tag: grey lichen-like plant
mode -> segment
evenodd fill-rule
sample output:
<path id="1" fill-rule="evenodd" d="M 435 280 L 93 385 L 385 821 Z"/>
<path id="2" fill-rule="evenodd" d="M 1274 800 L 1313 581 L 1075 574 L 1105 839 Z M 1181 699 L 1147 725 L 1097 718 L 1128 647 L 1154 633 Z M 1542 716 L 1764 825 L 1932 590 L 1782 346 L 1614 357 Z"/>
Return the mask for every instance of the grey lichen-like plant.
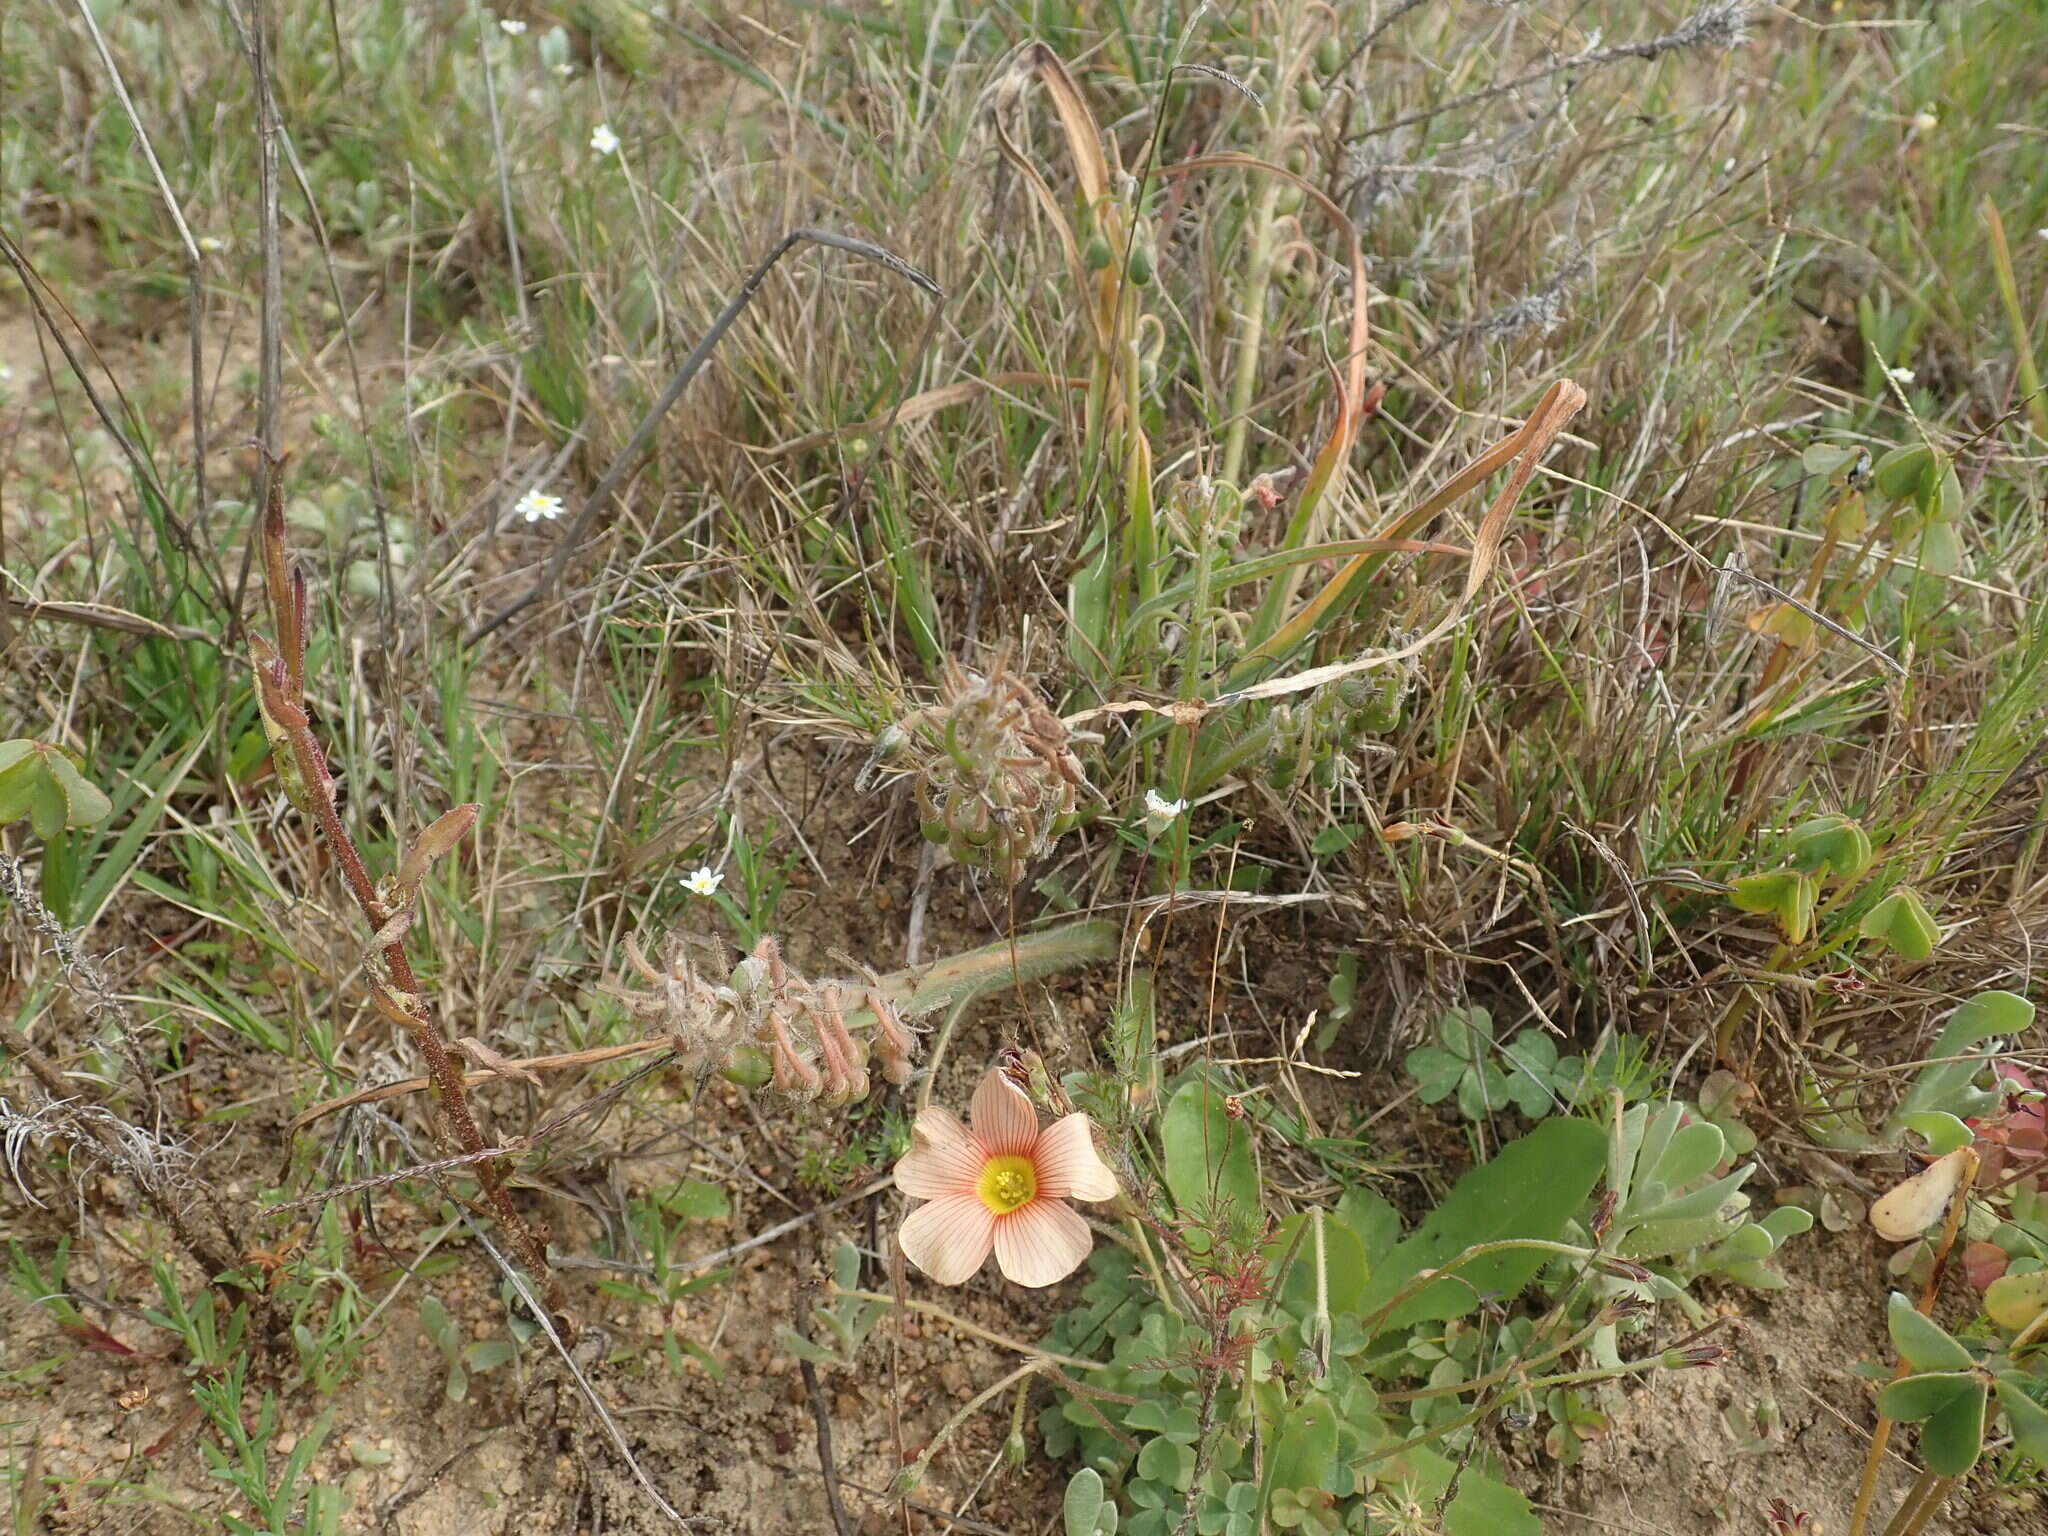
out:
<path id="1" fill-rule="evenodd" d="M 962 864 L 988 868 L 1014 885 L 1030 862 L 1077 822 L 1079 796 L 1090 788 L 1064 723 L 1027 680 L 1011 672 L 1000 657 L 985 675 L 948 661 L 937 701 L 885 729 L 858 784 L 865 789 L 884 760 L 906 758 L 915 779 L 921 831 L 927 840 L 943 846 Z"/>
<path id="2" fill-rule="evenodd" d="M 680 939 L 670 941 L 662 967 L 653 966 L 630 936 L 625 946 L 629 965 L 653 990 L 614 993 L 639 1017 L 665 1032 L 684 1062 L 750 1084 L 765 1083 L 782 1092 L 835 1108 L 864 1099 L 870 1090 L 869 1063 L 876 1060 L 885 1079 L 899 1086 L 909 1080 L 914 1043 L 881 979 L 812 981 L 789 969 L 773 936 L 763 936 L 747 956 L 734 963 L 722 952 L 723 982 L 697 969 Z"/>

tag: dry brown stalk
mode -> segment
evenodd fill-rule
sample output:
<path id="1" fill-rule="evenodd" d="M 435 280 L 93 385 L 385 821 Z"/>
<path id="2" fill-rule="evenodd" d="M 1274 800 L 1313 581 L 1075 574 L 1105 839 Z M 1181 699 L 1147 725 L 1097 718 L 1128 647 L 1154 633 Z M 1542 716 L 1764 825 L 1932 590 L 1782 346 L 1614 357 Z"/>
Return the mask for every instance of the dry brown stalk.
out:
<path id="1" fill-rule="evenodd" d="M 508 1196 L 505 1165 L 481 1134 L 467 1097 L 466 1081 L 413 970 L 405 946 L 405 933 L 413 918 L 425 862 L 448 849 L 473 823 L 477 807 L 460 807 L 438 820 L 421 838 L 396 878 L 380 893 L 335 805 L 332 780 L 305 705 L 306 584 L 302 573 L 290 567 L 287 548 L 281 460 L 270 463 L 265 510 L 258 535 L 266 592 L 282 653 L 259 636 L 250 636 L 260 707 L 280 778 L 292 803 L 316 823 L 374 937 L 370 970 L 374 1001 L 380 1013 L 406 1031 L 425 1063 L 440 1117 L 438 1132 L 460 1157 L 473 1159 L 485 1208 L 509 1238 L 523 1265 L 544 1288 L 549 1308 L 561 1310 L 560 1286 L 550 1273 L 542 1242 Z"/>

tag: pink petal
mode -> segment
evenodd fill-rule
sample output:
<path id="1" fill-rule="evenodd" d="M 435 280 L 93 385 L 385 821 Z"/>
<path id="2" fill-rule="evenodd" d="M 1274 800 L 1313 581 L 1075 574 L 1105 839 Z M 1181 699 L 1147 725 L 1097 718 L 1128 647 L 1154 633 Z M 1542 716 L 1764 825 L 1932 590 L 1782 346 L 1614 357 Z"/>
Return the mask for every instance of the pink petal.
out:
<path id="1" fill-rule="evenodd" d="M 991 1252 L 995 1217 L 976 1195 L 949 1195 L 928 1202 L 911 1213 L 899 1230 L 899 1246 L 912 1263 L 937 1283 L 957 1286 L 973 1276 Z"/>
<path id="2" fill-rule="evenodd" d="M 1028 1155 L 1039 1137 L 1037 1113 L 1028 1096 L 998 1070 L 991 1070 L 984 1076 L 972 1099 L 970 1117 L 974 1137 L 991 1156 Z"/>
<path id="3" fill-rule="evenodd" d="M 1091 1122 L 1084 1112 L 1061 1117 L 1041 1133 L 1033 1155 L 1039 1196 L 1054 1199 L 1070 1197 L 1093 1201 L 1113 1199 L 1120 1189 L 1115 1175 L 1096 1151 L 1091 1134 Z"/>
<path id="4" fill-rule="evenodd" d="M 897 1188 L 913 1198 L 930 1199 L 953 1194 L 973 1194 L 986 1156 L 951 1112 L 933 1105 L 921 1110 L 912 1128 L 911 1148 L 895 1165 L 894 1175 Z"/>
<path id="5" fill-rule="evenodd" d="M 1088 1257 L 1094 1238 L 1085 1220 L 1062 1200 L 1040 1198 L 994 1221 L 994 1246 L 1000 1270 L 1011 1282 L 1028 1287 L 1046 1287 L 1068 1276 Z"/>

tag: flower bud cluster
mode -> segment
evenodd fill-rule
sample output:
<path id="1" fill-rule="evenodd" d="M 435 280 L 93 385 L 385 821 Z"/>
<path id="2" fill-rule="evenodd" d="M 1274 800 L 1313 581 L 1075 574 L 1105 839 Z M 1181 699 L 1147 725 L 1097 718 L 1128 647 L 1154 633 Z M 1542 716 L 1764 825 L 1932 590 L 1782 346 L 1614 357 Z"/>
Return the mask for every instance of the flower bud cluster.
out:
<path id="1" fill-rule="evenodd" d="M 876 747 L 875 760 L 907 758 L 915 779 L 921 831 L 927 840 L 945 846 L 960 863 L 991 869 L 1012 884 L 1021 879 L 1028 864 L 1076 822 L 1078 797 L 1088 786 L 1080 764 L 1070 749 L 1067 727 L 1026 680 L 1011 674 L 999 660 L 986 676 L 949 662 L 936 704 L 888 727 Z"/>
<path id="2" fill-rule="evenodd" d="M 681 941 L 670 943 L 663 967 L 653 966 L 629 937 L 626 949 L 629 964 L 654 990 L 617 993 L 636 1014 L 670 1036 L 674 1049 L 688 1063 L 836 1108 L 864 1099 L 870 1091 L 869 1064 L 876 1064 L 885 1080 L 898 1085 L 908 1082 L 915 1045 L 897 1009 L 872 973 L 864 981 L 809 981 L 788 967 L 773 936 L 763 936 L 746 957 L 722 966 L 727 978 L 721 982 L 694 967 Z"/>

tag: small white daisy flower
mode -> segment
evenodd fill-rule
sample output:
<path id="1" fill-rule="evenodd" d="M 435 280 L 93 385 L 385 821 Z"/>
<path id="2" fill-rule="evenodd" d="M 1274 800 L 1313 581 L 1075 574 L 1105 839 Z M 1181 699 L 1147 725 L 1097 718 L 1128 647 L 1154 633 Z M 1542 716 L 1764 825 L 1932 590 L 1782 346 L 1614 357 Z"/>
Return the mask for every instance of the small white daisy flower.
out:
<path id="1" fill-rule="evenodd" d="M 499 19 L 498 24 L 502 32 L 509 36 L 517 37 L 525 34 L 528 29 L 528 23 L 522 19 L 508 17 Z"/>
<path id="2" fill-rule="evenodd" d="M 202 235 L 197 238 L 197 247 L 204 254 L 217 254 L 226 249 L 226 242 L 221 238 L 210 235 Z"/>
<path id="3" fill-rule="evenodd" d="M 1915 382 L 1916 372 L 1910 367 L 1891 367 L 1886 370 L 1890 379 L 1902 386 L 1909 385 Z"/>
<path id="4" fill-rule="evenodd" d="M 1171 799 L 1164 796 L 1156 789 L 1147 788 L 1144 800 L 1144 812 L 1147 823 L 1155 829 L 1162 831 L 1188 810 L 1188 801 L 1179 798 Z"/>
<path id="5" fill-rule="evenodd" d="M 722 882 L 723 874 L 708 866 L 701 866 L 680 878 L 680 883 L 694 895 L 709 897 L 716 893 Z"/>
<path id="6" fill-rule="evenodd" d="M 600 123 L 592 132 L 589 142 L 589 148 L 599 156 L 609 156 L 617 152 L 621 141 L 607 123 Z"/>
<path id="7" fill-rule="evenodd" d="M 515 504 L 513 511 L 529 523 L 558 518 L 563 509 L 563 498 L 534 489 L 527 491 Z"/>

